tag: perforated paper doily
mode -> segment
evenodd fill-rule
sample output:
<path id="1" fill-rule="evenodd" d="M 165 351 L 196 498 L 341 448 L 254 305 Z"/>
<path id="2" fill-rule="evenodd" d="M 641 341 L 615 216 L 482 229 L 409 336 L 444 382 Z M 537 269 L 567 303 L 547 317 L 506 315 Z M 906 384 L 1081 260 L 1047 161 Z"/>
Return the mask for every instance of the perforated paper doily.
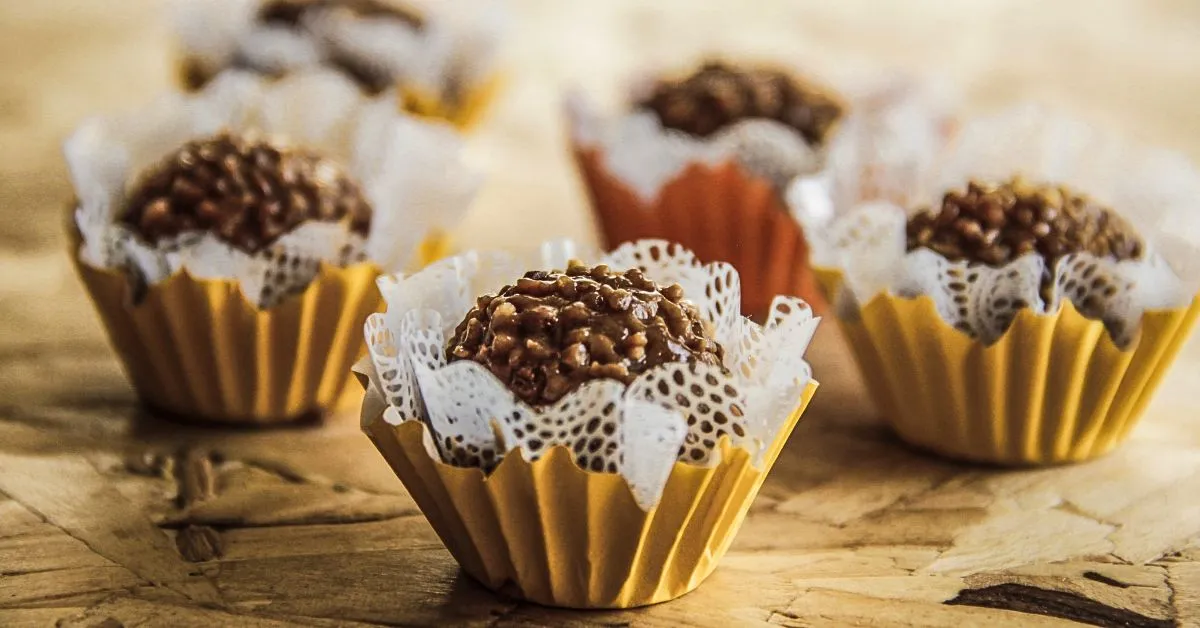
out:
<path id="1" fill-rule="evenodd" d="M 1116 262 L 1081 253 L 1063 258 L 1053 270 L 1048 301 L 1038 291 L 1045 266 L 1041 257 L 1030 254 L 999 268 L 949 261 L 929 250 L 905 251 L 906 208 L 882 201 L 839 208 L 843 214 L 830 221 L 825 205 L 793 190 L 789 198 L 794 212 L 811 235 L 813 264 L 843 269 L 846 282 L 838 307 L 839 315 L 854 317 L 858 307 L 882 290 L 905 296 L 930 295 L 946 322 L 990 344 L 1005 332 L 1019 308 L 1028 307 L 1037 313 L 1054 312 L 1068 299 L 1086 316 L 1103 321 L 1120 347 L 1132 341 L 1144 310 L 1181 307 L 1189 303 L 1200 287 L 1200 217 L 1200 174 L 1177 155 L 1141 150 L 1076 120 L 1037 107 L 1023 106 L 970 121 L 932 178 L 937 182 L 928 195 L 909 209 L 938 205 L 946 190 L 963 188 L 969 179 L 1000 180 L 1019 174 L 1036 181 L 1068 185 L 1115 209 L 1136 227 L 1148 243 L 1145 259 Z"/>
<path id="2" fill-rule="evenodd" d="M 449 126 L 417 120 L 397 113 L 391 98 L 368 99 L 347 79 L 331 71 L 298 73 L 273 83 L 247 73 L 225 72 L 195 96 L 168 95 L 134 112 L 86 120 L 65 143 L 64 149 L 78 200 L 75 220 L 82 237 L 81 260 L 96 267 L 127 270 L 139 284 L 153 284 L 183 268 L 200 278 L 237 279 L 249 300 L 265 308 L 307 285 L 316 275 L 320 261 L 340 266 L 368 259 L 389 270 L 402 270 L 412 262 L 420 242 L 432 231 L 451 228 L 462 218 L 481 180 L 461 160 L 462 141 Z M 129 188 L 143 170 L 190 140 L 223 131 L 253 131 L 288 145 L 303 146 L 341 163 L 359 184 L 373 211 L 371 231 L 365 240 L 337 224 L 311 222 L 299 226 L 256 255 L 245 254 L 205 232 L 184 233 L 177 239 L 150 246 L 117 222 Z"/>
<path id="3" fill-rule="evenodd" d="M 563 245 L 544 247 L 541 259 L 530 264 L 502 254 L 471 253 L 439 262 L 409 277 L 381 279 L 380 286 L 389 309 L 368 319 L 366 334 L 372 365 L 371 382 L 391 406 L 384 417 L 391 422 L 423 420 L 433 434 L 433 454 L 454 465 L 491 468 L 516 449 L 533 461 L 558 444 L 570 448 L 583 469 L 623 474 L 643 508 L 657 503 L 671 467 L 677 460 L 700 465 L 715 464 L 719 458 L 718 439 L 726 435 L 734 445 L 751 451 L 757 461 L 778 433 L 812 375 L 803 355 L 819 321 L 802 300 L 778 296 L 765 327 L 739 316 L 740 279 L 728 264 L 701 265 L 690 251 L 657 239 L 626 244 L 596 261 L 618 269 L 639 268 L 660 284 L 678 283 L 714 327 L 716 339 L 725 347 L 725 370 L 707 365 L 679 363 L 652 369 L 627 386 L 615 380 L 594 380 L 583 385 L 550 407 L 534 408 L 517 399 L 491 372 L 474 361 L 445 362 L 446 338 L 482 293 L 495 292 L 531 268 L 562 268 L 572 247 Z"/>
<path id="4" fill-rule="evenodd" d="M 419 12 L 425 20 L 421 30 L 397 20 L 355 16 L 340 11 L 314 12 L 300 30 L 262 25 L 255 20 L 263 0 L 174 0 L 171 7 L 174 26 L 185 54 L 214 69 L 229 68 L 235 59 L 244 60 L 260 71 L 274 75 L 326 67 L 330 56 L 344 57 L 360 67 L 440 98 L 477 86 L 495 73 L 499 43 L 510 19 L 504 2 L 497 0 L 458 0 L 451 2 L 407 0 L 402 4 Z"/>

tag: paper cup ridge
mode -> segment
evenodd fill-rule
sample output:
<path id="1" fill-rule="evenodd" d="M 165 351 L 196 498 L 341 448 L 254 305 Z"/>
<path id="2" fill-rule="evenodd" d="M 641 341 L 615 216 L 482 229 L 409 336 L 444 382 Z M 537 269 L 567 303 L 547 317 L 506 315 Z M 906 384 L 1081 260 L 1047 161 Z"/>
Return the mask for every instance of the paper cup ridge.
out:
<path id="1" fill-rule="evenodd" d="M 607 170 L 598 149 L 576 148 L 576 157 L 606 248 L 611 249 L 622 243 L 647 238 L 662 238 L 676 242 L 693 251 L 703 262 L 726 261 L 737 267 L 742 281 L 742 311 L 758 318 L 767 312 L 774 297 L 780 294 L 804 298 L 818 314 L 826 307 L 809 262 L 809 249 L 802 230 L 768 180 L 751 174 L 732 160 L 715 166 L 691 164 L 662 188 L 654 199 L 645 202 Z"/>
<path id="2" fill-rule="evenodd" d="M 1007 332 L 989 347 L 952 328 L 938 314 L 933 300 L 927 296 L 911 299 L 880 293 L 861 308 L 858 320 L 838 319 L 878 409 L 903 439 L 919 447 L 954 458 L 1007 465 L 1041 465 L 1082 461 L 1106 454 L 1123 441 L 1136 423 L 1200 314 L 1200 296 L 1187 307 L 1145 312 L 1139 336 L 1125 350 L 1117 347 L 1100 321 L 1087 319 L 1067 301 L 1057 313 L 1039 315 L 1028 309 L 1021 310 Z"/>
<path id="3" fill-rule="evenodd" d="M 693 590 L 710 574 L 731 543 L 770 468 L 818 386 L 812 381 L 765 455 L 760 469 L 753 465 L 750 453 L 721 440 L 722 461 L 710 468 L 676 462 L 659 503 L 647 513 L 638 506 L 624 478 L 616 474 L 580 470 L 568 448 L 557 446 L 532 464 L 519 455 L 510 455 L 487 477 L 480 469 L 455 467 L 430 457 L 425 448 L 426 426 L 414 420 L 393 426 L 382 420 L 382 409 L 364 406 L 364 430 L 405 485 L 443 542 L 465 571 L 488 588 L 545 605 L 578 608 L 629 608 L 670 600 Z"/>

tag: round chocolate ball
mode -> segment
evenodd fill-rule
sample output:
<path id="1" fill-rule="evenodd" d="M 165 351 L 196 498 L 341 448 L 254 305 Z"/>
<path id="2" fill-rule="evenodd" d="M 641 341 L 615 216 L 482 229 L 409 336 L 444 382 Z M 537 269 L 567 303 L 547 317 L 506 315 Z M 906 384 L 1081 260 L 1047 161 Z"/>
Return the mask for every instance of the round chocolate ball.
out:
<path id="1" fill-rule="evenodd" d="M 472 360 L 484 365 L 524 401 L 534 406 L 554 403 L 586 381 L 604 378 L 630 383 L 639 375 L 659 365 L 675 362 L 697 362 L 721 366 L 724 354 L 695 305 L 685 299 L 680 285 L 660 287 L 636 269 L 618 273 L 603 265 L 592 267 L 573 261 L 564 272 L 532 271 L 494 295 L 481 296 L 449 339 L 446 351 L 448 360 Z"/>
<path id="2" fill-rule="evenodd" d="M 777 69 L 763 68 L 736 68 L 720 62 L 710 62 L 682 80 L 659 80 L 650 95 L 637 105 L 656 114 L 664 127 L 679 130 L 698 137 L 707 137 L 729 126 L 746 119 L 771 119 L 792 127 L 813 147 L 824 145 L 844 113 L 843 105 L 828 93 Z"/>
<path id="3" fill-rule="evenodd" d="M 411 9 L 396 2 L 381 0 L 270 0 L 262 5 L 258 12 L 258 21 L 272 25 L 296 28 L 303 27 L 306 20 L 321 12 L 332 11 L 340 11 L 357 18 L 390 19 L 402 22 L 414 29 L 421 29 L 425 23 L 423 17 Z"/>
<path id="4" fill-rule="evenodd" d="M 910 217 L 907 224 L 907 250 L 927 248 L 950 260 L 966 260 L 993 266 L 1002 266 L 1028 253 L 1035 253 L 1045 258 L 1047 271 L 1062 257 L 1074 253 L 1086 252 L 1099 257 L 1116 260 L 1139 259 L 1144 253 L 1144 243 L 1132 227 L 1112 210 L 1065 186 L 1032 183 L 1018 176 L 1000 183 L 970 182 L 965 190 L 945 193 L 940 208 L 923 210 Z"/>
<path id="5" fill-rule="evenodd" d="M 369 231 L 372 211 L 357 184 L 336 163 L 307 151 L 277 147 L 261 139 L 225 133 L 191 141 L 149 169 L 130 194 L 122 220 L 149 242 L 156 243 L 188 231 L 203 230 L 248 253 L 255 253 L 308 220 L 345 223 L 351 231 L 364 235 Z"/>
<path id="6" fill-rule="evenodd" d="M 322 20 L 330 18 L 349 21 L 394 22 L 416 31 L 424 29 L 425 21 L 421 14 L 399 3 L 380 0 L 271 0 L 260 7 L 256 20 L 265 27 L 287 29 L 319 43 L 327 63 L 349 76 L 368 94 L 377 95 L 395 84 L 397 78 L 394 72 L 383 65 L 369 61 L 356 46 L 348 47 L 322 34 L 315 26 Z M 232 65 L 270 74 L 278 73 L 277 68 L 264 68 L 241 55 L 236 55 Z"/>

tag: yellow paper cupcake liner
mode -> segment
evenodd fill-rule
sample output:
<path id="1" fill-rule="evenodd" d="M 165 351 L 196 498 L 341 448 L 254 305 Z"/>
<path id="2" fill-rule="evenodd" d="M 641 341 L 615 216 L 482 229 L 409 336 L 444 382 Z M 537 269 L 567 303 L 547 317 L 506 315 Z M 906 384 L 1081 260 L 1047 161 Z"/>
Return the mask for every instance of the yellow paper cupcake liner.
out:
<path id="1" fill-rule="evenodd" d="M 954 329 L 941 318 L 930 296 L 908 299 L 880 293 L 862 308 L 858 320 L 838 319 L 879 410 L 903 439 L 916 446 L 954 458 L 1010 465 L 1040 465 L 1080 461 L 1106 454 L 1123 441 L 1140 418 L 1146 406 L 1200 315 L 1200 296 L 1187 307 L 1145 312 L 1139 335 L 1126 349 L 1117 348 L 1101 322 L 1085 318 L 1067 301 L 1057 313 L 1040 315 L 1024 308 L 1000 340 L 988 346 Z M 831 298 L 841 282 L 831 279 Z"/>
<path id="2" fill-rule="evenodd" d="M 433 229 L 418 246 L 416 256 L 418 269 L 432 263 L 451 256 L 455 253 L 454 240 L 449 233 L 440 229 Z"/>
<path id="3" fill-rule="evenodd" d="M 272 308 L 260 310 L 246 299 L 236 281 L 197 279 L 184 270 L 149 288 L 139 303 L 132 303 L 127 278 L 119 271 L 95 268 L 76 259 L 76 266 L 137 395 L 150 407 L 182 418 L 210 422 L 260 424 L 288 422 L 320 415 L 334 407 L 349 380 L 349 370 L 363 349 L 362 327 L 367 317 L 381 308 L 381 298 L 373 282 L 380 272 L 373 264 L 364 263 L 344 268 L 323 267 L 312 283 L 301 293 Z"/>
<path id="4" fill-rule="evenodd" d="M 422 117 L 447 121 L 463 132 L 474 129 L 501 90 L 505 81 L 501 75 L 496 75 L 467 90 L 455 103 L 448 102 L 428 93 L 410 86 L 400 86 L 399 91 L 400 106 L 402 110 Z"/>
<path id="5" fill-rule="evenodd" d="M 342 268 L 324 265 L 307 289 L 264 311 L 247 300 L 235 280 L 199 279 L 184 271 L 150 287 L 135 305 L 125 274 L 119 270 L 95 268 L 78 259 L 79 233 L 70 223 L 72 260 L 96 307 L 109 338 L 139 398 L 150 407 L 185 420 L 222 423 L 275 424 L 315 418 L 336 407 L 348 388 L 352 364 L 366 351 L 361 331 L 368 316 L 382 308 L 382 298 L 374 284 L 381 271 L 373 264 L 364 263 Z M 443 232 L 434 232 L 419 245 L 417 264 L 423 266 L 452 253 L 451 239 Z"/>
<path id="6" fill-rule="evenodd" d="M 452 467 L 430 456 L 423 441 L 429 437 L 424 424 L 413 420 L 394 426 L 383 421 L 381 404 L 364 404 L 364 430 L 397 474 L 456 560 L 468 574 L 491 589 L 540 604 L 574 608 L 629 608 L 671 600 L 696 588 L 712 572 L 731 543 L 768 472 L 816 390 L 817 382 L 811 382 L 763 459 L 761 468 L 754 467 L 749 453 L 721 439 L 722 461 L 710 469 L 676 462 L 659 503 L 647 513 L 638 506 L 624 478 L 615 474 L 590 472 L 578 468 L 569 449 L 558 445 L 532 464 L 519 455 L 510 455 L 487 477 L 480 469 Z"/>

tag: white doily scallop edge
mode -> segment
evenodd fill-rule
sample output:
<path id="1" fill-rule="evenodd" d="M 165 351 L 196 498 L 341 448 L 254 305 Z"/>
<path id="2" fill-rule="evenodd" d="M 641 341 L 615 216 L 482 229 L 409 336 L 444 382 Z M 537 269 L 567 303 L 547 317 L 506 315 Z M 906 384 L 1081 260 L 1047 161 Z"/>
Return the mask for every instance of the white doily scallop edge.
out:
<path id="1" fill-rule="evenodd" d="M 64 151 L 78 200 L 74 219 L 83 241 L 79 253 L 82 261 L 96 267 L 128 270 L 137 283 L 153 284 L 184 268 L 199 277 L 238 279 L 248 299 L 265 308 L 309 284 L 320 262 L 341 265 L 367 259 L 390 271 L 405 269 L 414 261 L 420 242 L 432 233 L 452 229 L 465 214 L 483 178 L 463 160 L 463 141 L 449 125 L 419 120 L 395 111 L 393 97 L 365 98 L 349 80 L 333 71 L 312 71 L 271 82 L 245 72 L 226 72 L 193 96 L 170 94 L 129 113 L 89 118 L 65 141 Z M 373 210 L 371 233 L 365 241 L 336 224 L 305 224 L 257 255 L 248 255 L 204 233 L 190 233 L 158 246 L 149 246 L 115 221 L 133 176 L 190 139 L 224 130 L 254 132 L 317 151 L 341 162 L 359 183 Z"/>
<path id="2" fill-rule="evenodd" d="M 677 461 L 680 447 L 694 436 L 703 441 L 702 426 L 738 422 L 745 432 L 740 436 L 729 431 L 732 443 L 751 452 L 757 465 L 799 400 L 812 372 L 802 356 L 819 321 L 799 299 L 780 298 L 765 329 L 738 315 L 723 331 L 728 374 L 689 364 L 668 365 L 642 375 L 630 386 L 599 379 L 569 394 L 551 409 L 534 409 L 521 402 L 483 366 L 467 361 L 445 365 L 442 354 L 448 319 L 459 320 L 471 303 L 463 296 L 500 288 L 496 273 L 488 272 L 489 287 L 474 290 L 473 272 L 481 269 L 496 270 L 498 260 L 507 257 L 511 268 L 529 268 L 510 256 L 470 253 L 438 263 L 409 277 L 381 280 L 381 289 L 389 303 L 388 311 L 369 320 L 366 334 L 372 362 L 365 370 L 388 405 L 387 421 L 422 420 L 435 436 L 432 443 L 441 460 L 447 461 L 447 446 L 474 456 L 490 449 L 497 460 L 516 447 L 531 461 L 555 443 L 552 438 L 538 448 L 521 429 L 530 422 L 559 432 L 562 437 L 596 419 L 598 407 L 626 418 L 604 437 L 594 436 L 605 447 L 617 443 L 607 460 L 615 463 L 645 508 L 657 502 L 670 467 Z M 650 278 L 678 277 L 695 283 L 695 273 L 704 271 L 708 288 L 729 270 L 721 265 L 702 266 L 689 251 L 663 241 L 645 241 L 624 246 L 606 258 L 614 268 L 642 267 Z M 721 314 L 719 303 L 738 303 L 736 281 L 731 288 L 693 290 L 709 302 L 698 304 L 704 312 Z M 637 445 L 620 425 L 631 425 L 626 413 L 636 413 Z M 661 460 L 628 459 L 628 451 L 654 451 Z M 562 261 L 555 252 L 570 247 L 551 246 L 545 260 Z M 698 417 L 693 426 L 686 423 L 680 403 L 688 404 L 688 417 Z M 741 414 L 731 422 L 730 404 L 740 404 Z M 510 281 L 521 275 L 521 270 L 502 276 Z M 711 456 L 702 463 L 716 464 Z M 674 395 L 682 390 L 684 402 Z"/>

